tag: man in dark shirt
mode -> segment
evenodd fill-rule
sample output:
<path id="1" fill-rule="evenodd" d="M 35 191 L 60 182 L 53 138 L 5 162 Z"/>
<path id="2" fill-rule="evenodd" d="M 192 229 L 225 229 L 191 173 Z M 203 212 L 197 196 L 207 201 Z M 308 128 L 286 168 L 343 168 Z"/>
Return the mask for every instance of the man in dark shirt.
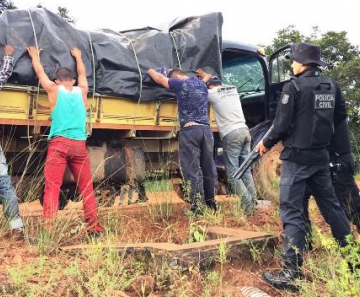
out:
<path id="1" fill-rule="evenodd" d="M 148 70 L 149 76 L 157 83 L 175 92 L 178 105 L 179 116 L 181 128 L 179 135 L 179 152 L 180 166 L 186 187 L 190 187 L 189 192 L 189 197 L 191 201 L 191 211 L 197 215 L 203 213 L 203 205 L 208 206 L 211 210 L 216 210 L 215 195 L 215 187 L 217 178 L 217 174 L 213 156 L 214 138 L 209 126 L 208 105 L 208 91 L 205 82 L 197 78 L 189 78 L 182 70 L 175 70 L 171 71 L 168 78 L 152 69 Z"/>
<path id="2" fill-rule="evenodd" d="M 322 76 L 318 66 L 325 66 L 320 59 L 320 48 L 314 44 L 303 43 L 298 45 L 295 52 L 291 57 L 293 71 L 296 77 L 284 86 L 282 95 L 277 109 L 277 113 L 273 123 L 273 128 L 269 135 L 256 146 L 261 156 L 279 141 L 283 140 L 284 148 L 281 154 L 281 159 L 283 160 L 280 185 L 280 213 L 285 233 L 284 243 L 285 247 L 284 267 L 280 274 L 264 273 L 263 277 L 269 284 L 279 289 L 289 289 L 295 291 L 299 288 L 292 282 L 301 276 L 300 269 L 303 263 L 303 251 L 305 247 L 305 239 L 308 228 L 303 203 L 306 186 L 309 186 L 326 221 L 331 227 L 332 234 L 341 246 L 347 245 L 346 236 L 350 234 L 350 228 L 345 214 L 336 197 L 330 176 L 329 165 L 329 154 L 327 150 L 334 126 L 336 128 L 346 117 L 345 103 L 342 99 L 340 89 L 332 79 Z"/>

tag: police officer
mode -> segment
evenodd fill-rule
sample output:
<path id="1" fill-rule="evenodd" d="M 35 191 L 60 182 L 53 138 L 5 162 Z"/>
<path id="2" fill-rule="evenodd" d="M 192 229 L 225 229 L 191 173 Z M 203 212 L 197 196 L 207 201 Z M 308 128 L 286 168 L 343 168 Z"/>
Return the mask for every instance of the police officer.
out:
<path id="1" fill-rule="evenodd" d="M 332 138 L 328 149 L 330 156 L 330 166 L 331 176 L 335 191 L 336 196 L 345 212 L 347 217 L 356 227 L 358 232 L 360 233 L 360 200 L 359 189 L 354 179 L 355 169 L 355 164 L 351 149 L 349 130 L 347 120 L 343 120 L 337 127 Z M 308 233 L 309 246 L 311 247 L 311 224 L 308 213 L 308 204 L 311 192 L 310 188 L 304 200 L 304 208 L 308 223 L 309 228 Z"/>
<path id="2" fill-rule="evenodd" d="M 299 290 L 293 281 L 301 276 L 300 268 L 303 263 L 302 254 L 305 246 L 306 226 L 306 219 L 304 213 L 304 196 L 307 183 L 311 188 L 312 192 L 323 216 L 327 223 L 331 226 L 332 234 L 341 246 L 346 246 L 346 237 L 350 232 L 350 227 L 345 214 L 336 197 L 330 176 L 328 146 L 331 138 L 333 127 L 337 127 L 346 117 L 345 103 L 342 99 L 339 87 L 332 79 L 322 76 L 319 66 L 326 66 L 320 59 L 320 48 L 314 44 L 302 43 L 296 47 L 295 52 L 291 55 L 292 67 L 295 77 L 284 86 L 271 133 L 256 146 L 261 156 L 279 141 L 283 140 L 284 148 L 279 158 L 283 159 L 280 186 L 280 213 L 285 234 L 284 247 L 285 251 L 284 264 L 282 271 L 278 274 L 273 274 L 266 271 L 263 275 L 264 279 L 275 288 L 282 289 Z"/>
<path id="3" fill-rule="evenodd" d="M 360 234 L 360 202 L 359 189 L 354 179 L 355 171 L 355 164 L 351 149 L 349 132 L 347 120 L 343 120 L 338 126 L 335 131 L 334 136 L 328 148 L 330 155 L 331 165 L 333 173 L 332 174 L 332 179 L 336 195 L 348 218 L 357 228 L 357 230 Z"/>

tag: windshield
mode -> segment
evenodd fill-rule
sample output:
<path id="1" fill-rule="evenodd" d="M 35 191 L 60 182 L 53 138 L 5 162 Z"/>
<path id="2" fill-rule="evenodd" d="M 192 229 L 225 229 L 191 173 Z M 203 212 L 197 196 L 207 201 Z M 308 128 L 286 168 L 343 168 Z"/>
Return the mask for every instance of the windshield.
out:
<path id="1" fill-rule="evenodd" d="M 224 84 L 228 84 L 235 85 L 239 93 L 248 92 L 259 92 L 265 90 L 265 84 L 263 70 L 260 63 L 256 57 L 252 55 L 248 54 L 243 54 L 239 55 L 233 56 L 231 58 L 223 60 L 223 80 Z"/>

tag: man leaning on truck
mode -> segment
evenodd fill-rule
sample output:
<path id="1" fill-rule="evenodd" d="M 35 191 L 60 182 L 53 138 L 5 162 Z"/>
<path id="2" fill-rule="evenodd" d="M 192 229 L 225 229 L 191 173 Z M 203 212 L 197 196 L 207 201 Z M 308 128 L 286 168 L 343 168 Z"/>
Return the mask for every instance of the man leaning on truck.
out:
<path id="1" fill-rule="evenodd" d="M 8 174 L 8 168 L 5 156 L 1 146 L 0 147 L 0 197 L 2 201 L 3 205 L 3 212 L 7 221 L 9 222 L 11 235 L 16 239 L 23 239 L 23 230 L 24 226 L 21 218 L 19 214 L 18 199 L 17 197 L 9 175 Z M 11 75 L 12 73 L 14 62 L 13 54 L 15 49 L 10 45 L 6 45 L 5 48 L 5 54 L 4 54 L 2 67 L 0 69 L 0 90 Z"/>
<path id="2" fill-rule="evenodd" d="M 250 168 L 245 172 L 241 179 L 235 179 L 233 176 L 234 174 L 249 154 L 251 150 L 251 137 L 250 132 L 246 124 L 239 95 L 235 86 L 231 85 L 223 85 L 219 78 L 198 68 L 196 73 L 207 85 L 209 93 L 208 99 L 213 108 L 221 140 L 223 145 L 225 166 L 228 180 L 231 185 L 232 190 L 241 200 L 241 208 L 246 215 L 253 215 L 256 205 L 256 190 L 252 174 Z"/>
<path id="3" fill-rule="evenodd" d="M 181 129 L 179 133 L 179 156 L 181 171 L 183 175 L 185 183 L 190 186 L 190 190 L 189 194 L 191 202 L 191 206 L 190 211 L 197 216 L 202 214 L 204 205 L 213 210 L 217 209 L 214 197 L 217 174 L 213 157 L 214 137 L 209 125 L 208 106 L 208 91 L 205 82 L 197 78 L 189 77 L 181 70 L 172 70 L 169 74 L 169 78 L 158 72 L 153 69 L 149 69 L 148 74 L 155 82 L 175 92 L 178 106 Z"/>
<path id="4" fill-rule="evenodd" d="M 71 55 L 75 58 L 78 77 L 78 86 L 74 86 L 76 81 L 73 72 L 67 68 L 60 68 L 56 73 L 56 78 L 55 82 L 51 81 L 45 72 L 39 59 L 40 51 L 37 47 L 28 47 L 27 49 L 32 61 L 33 67 L 40 81 L 41 85 L 47 92 L 51 111 L 51 127 L 49 135 L 49 143 L 45 167 L 45 190 L 43 206 L 43 216 L 46 221 L 50 222 L 55 216 L 58 210 L 58 206 L 60 189 L 67 164 L 73 175 L 82 198 L 85 217 L 88 227 L 88 233 L 91 237 L 100 235 L 102 228 L 98 218 L 96 199 L 93 192 L 93 183 L 89 159 L 87 155 L 86 146 L 86 112 L 88 85 L 85 67 L 81 55 L 81 51 L 77 48 L 71 49 Z"/>

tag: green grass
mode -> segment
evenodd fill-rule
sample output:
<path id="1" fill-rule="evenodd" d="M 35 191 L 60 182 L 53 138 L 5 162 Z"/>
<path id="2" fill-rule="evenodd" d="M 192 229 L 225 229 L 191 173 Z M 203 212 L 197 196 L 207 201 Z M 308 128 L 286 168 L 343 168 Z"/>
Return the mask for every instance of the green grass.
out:
<path id="1" fill-rule="evenodd" d="M 135 253 L 131 251 L 118 250 L 113 246 L 119 243 L 141 242 L 134 240 L 130 241 L 126 236 L 132 233 L 142 235 L 151 227 L 143 224 L 141 216 L 132 217 L 119 211 L 111 213 L 103 213 L 101 218 L 105 227 L 105 233 L 101 243 L 111 247 L 105 248 L 96 240 L 91 241 L 85 235 L 85 228 L 79 215 L 61 217 L 56 220 L 52 229 L 45 229 L 39 219 L 29 218 L 25 219 L 27 237 L 35 240 L 35 244 L 27 243 L 19 249 L 14 244 L 7 250 L 0 250 L 2 256 L 0 296 L 38 297 L 47 296 L 89 296 L 93 297 L 120 296 L 119 291 L 126 291 L 132 297 L 148 296 L 155 290 L 158 297 L 219 297 L 232 296 L 220 293 L 228 285 L 228 272 L 237 269 L 228 260 L 229 245 L 224 241 L 219 248 L 218 254 L 214 259 L 218 269 L 209 268 L 203 272 L 196 267 L 191 267 L 185 271 L 173 268 L 165 257 L 156 257 L 151 253 Z M 351 245 L 344 250 L 340 250 L 328 231 L 322 231 L 314 222 L 314 252 L 307 255 L 303 271 L 306 278 L 299 283 L 300 293 L 296 296 L 305 297 L 315 296 L 328 297 L 351 297 L 360 296 L 360 270 L 355 274 L 348 270 L 347 262 L 360 265 L 360 240 L 350 239 Z M 223 202 L 217 215 L 209 213 L 200 220 L 189 219 L 188 237 L 201 242 L 206 236 L 206 226 L 224 226 L 225 216 L 230 217 L 246 230 L 249 226 L 236 203 Z M 169 201 L 161 205 L 153 205 L 145 210 L 144 216 L 158 228 L 159 232 L 168 234 L 169 238 L 177 235 L 175 226 L 177 213 Z M 270 268 L 264 258 L 265 254 L 262 247 L 251 245 L 252 267 L 248 269 L 259 278 L 262 271 Z M 61 250 L 62 245 L 86 244 L 93 247 L 81 253 L 66 253 Z M 158 233 L 148 233 L 150 237 L 143 237 L 145 242 L 155 242 Z M 5 222 L 0 221 L 0 238 L 4 237 L 7 227 Z M 281 266 L 282 247 L 280 245 L 274 254 Z M 279 220 L 277 212 L 269 213 L 269 222 Z M 278 296 L 289 297 L 295 295 L 281 291 Z M 311 210 L 311 216 L 318 216 L 318 210 Z M 243 267 L 238 267 L 239 276 L 244 273 Z M 267 231 L 275 233 L 279 231 L 275 228 Z M 17 261 L 11 260 L 17 254 Z M 10 259 L 6 253 L 11 253 Z M 257 271 L 254 267 L 261 267 Z"/>
<path id="2" fill-rule="evenodd" d="M 360 180 L 360 171 L 358 171 L 354 177 L 356 181 Z M 358 170 L 359 170 L 359 169 L 358 168 Z"/>
<path id="3" fill-rule="evenodd" d="M 162 180 L 148 181 L 147 181 L 145 185 L 147 193 L 148 192 L 155 192 L 168 191 L 172 191 L 173 189 L 171 182 L 169 179 L 160 179 Z"/>

